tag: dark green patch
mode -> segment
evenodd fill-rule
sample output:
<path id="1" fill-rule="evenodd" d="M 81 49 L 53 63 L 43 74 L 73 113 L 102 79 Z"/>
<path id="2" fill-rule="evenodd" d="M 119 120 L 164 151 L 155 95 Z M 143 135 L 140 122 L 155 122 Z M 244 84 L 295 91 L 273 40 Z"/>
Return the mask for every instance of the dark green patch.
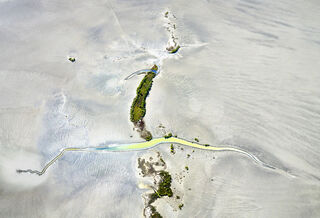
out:
<path id="1" fill-rule="evenodd" d="M 70 60 L 68 61 L 75 62 L 76 59 L 73 57 L 71 57 L 67 59 Z"/>
<path id="2" fill-rule="evenodd" d="M 151 133 L 148 131 L 147 130 L 143 136 L 143 138 L 147 141 L 153 140 L 151 139 L 153 138 Z"/>
<path id="3" fill-rule="evenodd" d="M 161 182 L 159 183 L 159 187 L 157 191 L 160 196 L 165 196 L 172 197 L 173 195 L 173 193 L 171 187 L 172 178 L 170 174 L 166 171 L 162 170 L 159 174 L 161 178 Z"/>
<path id="4" fill-rule="evenodd" d="M 175 154 L 175 152 L 173 144 L 171 144 L 170 148 L 170 152 L 173 154 Z"/>
<path id="5" fill-rule="evenodd" d="M 180 48 L 179 44 L 178 46 L 168 52 L 170 52 L 172 54 L 176 53 Z"/>
<path id="6" fill-rule="evenodd" d="M 168 171 L 161 170 L 159 174 L 161 178 L 161 180 L 159 184 L 158 190 L 155 190 L 155 192 L 149 195 L 149 201 L 148 203 L 149 205 L 153 203 L 155 200 L 164 196 L 172 197 L 173 195 L 173 193 L 171 187 L 172 178 Z"/>
<path id="7" fill-rule="evenodd" d="M 152 204 L 155 200 L 159 198 L 158 194 L 155 192 L 151 194 L 150 193 L 149 200 L 148 204 Z"/>
<path id="8" fill-rule="evenodd" d="M 172 133 L 168 133 L 168 134 L 164 136 L 165 139 L 170 138 L 173 136 Z"/>
<path id="9" fill-rule="evenodd" d="M 154 206 L 150 205 L 151 211 L 152 211 L 151 218 L 162 218 L 162 217 L 159 212 L 157 212 Z"/>
<path id="10" fill-rule="evenodd" d="M 161 160 L 163 167 L 165 164 L 165 162 L 162 157 L 160 157 L 160 162 Z"/>

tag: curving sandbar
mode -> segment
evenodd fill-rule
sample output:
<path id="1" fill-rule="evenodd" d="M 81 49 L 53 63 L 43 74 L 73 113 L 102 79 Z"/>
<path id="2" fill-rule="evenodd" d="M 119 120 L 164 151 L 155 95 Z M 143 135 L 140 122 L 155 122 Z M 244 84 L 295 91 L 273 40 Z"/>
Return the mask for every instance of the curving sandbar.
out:
<path id="1" fill-rule="evenodd" d="M 150 72 L 155 73 L 156 75 L 160 72 L 159 71 L 151 69 L 143 69 L 138 71 L 137 71 L 131 74 L 125 78 L 125 80 L 129 80 L 130 79 L 136 75 L 146 74 Z"/>
<path id="2" fill-rule="evenodd" d="M 75 147 L 65 148 L 56 156 L 49 162 L 47 163 L 41 171 L 28 169 L 27 170 L 17 169 L 16 171 L 19 173 L 29 173 L 36 174 L 40 176 L 44 174 L 49 167 L 56 161 L 62 157 L 67 151 L 97 152 L 104 151 L 118 152 L 135 151 L 139 150 L 148 149 L 161 144 L 170 143 L 174 143 L 199 149 L 215 151 L 228 151 L 237 152 L 246 155 L 260 165 L 279 172 L 288 174 L 288 172 L 276 168 L 270 165 L 263 162 L 253 155 L 243 150 L 237 148 L 222 146 L 206 146 L 198 143 L 192 142 L 179 138 L 172 137 L 168 138 L 165 138 L 156 138 L 152 140 L 143 142 L 126 144 L 116 144 L 102 145 L 94 147 L 90 147 L 78 148 Z"/>

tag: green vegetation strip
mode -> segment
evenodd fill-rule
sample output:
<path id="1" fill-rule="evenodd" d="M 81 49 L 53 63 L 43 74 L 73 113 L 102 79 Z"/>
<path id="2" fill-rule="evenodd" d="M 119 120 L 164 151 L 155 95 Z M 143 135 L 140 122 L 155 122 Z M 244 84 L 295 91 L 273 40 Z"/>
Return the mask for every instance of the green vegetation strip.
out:
<path id="1" fill-rule="evenodd" d="M 136 94 L 137 94 L 133 101 L 131 108 L 130 115 L 130 120 L 135 124 L 136 124 L 141 120 L 142 120 L 146 113 L 146 99 L 152 86 L 153 80 L 153 79 L 156 75 L 156 74 L 152 72 L 148 72 L 143 79 L 137 89 Z M 157 71 L 158 67 L 155 65 L 150 69 Z"/>

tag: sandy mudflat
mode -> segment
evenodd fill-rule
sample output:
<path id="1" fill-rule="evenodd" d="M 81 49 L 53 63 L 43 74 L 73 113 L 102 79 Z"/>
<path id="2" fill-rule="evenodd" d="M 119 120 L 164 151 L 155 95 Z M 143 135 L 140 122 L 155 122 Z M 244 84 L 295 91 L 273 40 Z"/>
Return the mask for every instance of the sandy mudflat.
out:
<path id="1" fill-rule="evenodd" d="M 265 162 L 294 174 L 295 178 L 260 167 L 245 156 L 228 152 L 218 153 L 195 151 L 189 159 L 185 156 L 193 150 L 186 148 L 171 156 L 169 146 L 163 145 L 153 149 L 161 152 L 172 174 L 180 173 L 187 164 L 189 169 L 180 185 L 178 176 L 174 176 L 173 182 L 183 199 L 184 207 L 177 211 L 164 201 L 158 202 L 159 213 L 169 217 L 320 217 L 320 157 L 320 107 L 319 78 L 320 61 L 320 4 L 316 1 L 288 1 L 272 2 L 252 0 L 232 1 L 110 1 L 98 0 L 82 2 L 19 0 L 0 0 L 0 217 L 141 217 L 144 205 L 141 195 L 146 191 L 138 187 L 139 179 L 136 166 L 137 157 L 149 151 L 114 153 L 69 153 L 53 165 L 43 177 L 14 173 L 17 167 L 39 169 L 65 146 L 87 147 L 101 144 L 140 141 L 139 134 L 133 130 L 129 118 L 129 111 L 137 87 L 142 77 L 137 76 L 127 81 L 123 80 L 131 73 L 158 64 L 162 72 L 155 78 L 147 103 L 146 126 L 156 138 L 170 132 L 188 140 L 199 138 L 201 143 L 216 145 L 231 145 L 249 151 Z M 176 25 L 174 33 L 181 47 L 175 55 L 168 54 L 166 48 L 171 33 L 167 29 L 169 20 L 164 17 L 165 11 L 170 11 L 170 21 Z M 69 62 L 68 57 L 76 57 L 76 62 Z"/>

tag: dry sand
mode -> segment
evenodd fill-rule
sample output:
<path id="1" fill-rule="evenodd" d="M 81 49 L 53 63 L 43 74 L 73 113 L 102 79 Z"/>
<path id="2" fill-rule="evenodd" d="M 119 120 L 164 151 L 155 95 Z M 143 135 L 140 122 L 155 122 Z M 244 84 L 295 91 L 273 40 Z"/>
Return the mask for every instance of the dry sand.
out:
<path id="1" fill-rule="evenodd" d="M 19 0 L 0 1 L 0 182 L 0 217 L 141 217 L 143 209 L 142 195 L 144 191 L 139 188 L 136 167 L 137 156 L 145 152 L 121 153 L 69 153 L 52 166 L 45 176 L 14 174 L 14 167 L 39 169 L 62 148 L 68 146 L 93 146 L 106 142 L 124 142 L 141 140 L 129 120 L 129 108 L 141 78 L 135 77 L 128 81 L 123 79 L 131 73 L 160 63 L 161 72 L 154 81 L 154 85 L 147 100 L 146 126 L 156 137 L 164 134 L 158 127 L 161 122 L 166 130 L 186 139 L 200 138 L 200 142 L 212 144 L 230 144 L 252 152 L 266 162 L 296 174 L 297 178 L 291 178 L 257 166 L 248 158 L 238 154 L 197 151 L 188 160 L 185 155 L 191 151 L 186 149 L 172 157 L 165 145 L 158 147 L 173 173 L 180 171 L 187 163 L 190 169 L 182 184 L 176 184 L 179 192 L 183 194 L 184 207 L 180 212 L 164 205 L 158 205 L 160 213 L 172 217 L 320 217 L 320 211 L 320 160 L 319 156 L 320 102 L 319 84 L 320 54 L 319 32 L 320 6 L 319 1 L 287 1 L 272 2 L 252 0 L 232 1 L 110 1 L 96 0 L 82 2 Z M 175 55 L 168 55 L 165 50 L 169 37 L 163 13 L 168 10 L 175 15 L 176 32 L 181 48 Z M 76 58 L 74 64 L 67 59 L 71 56 Z"/>

